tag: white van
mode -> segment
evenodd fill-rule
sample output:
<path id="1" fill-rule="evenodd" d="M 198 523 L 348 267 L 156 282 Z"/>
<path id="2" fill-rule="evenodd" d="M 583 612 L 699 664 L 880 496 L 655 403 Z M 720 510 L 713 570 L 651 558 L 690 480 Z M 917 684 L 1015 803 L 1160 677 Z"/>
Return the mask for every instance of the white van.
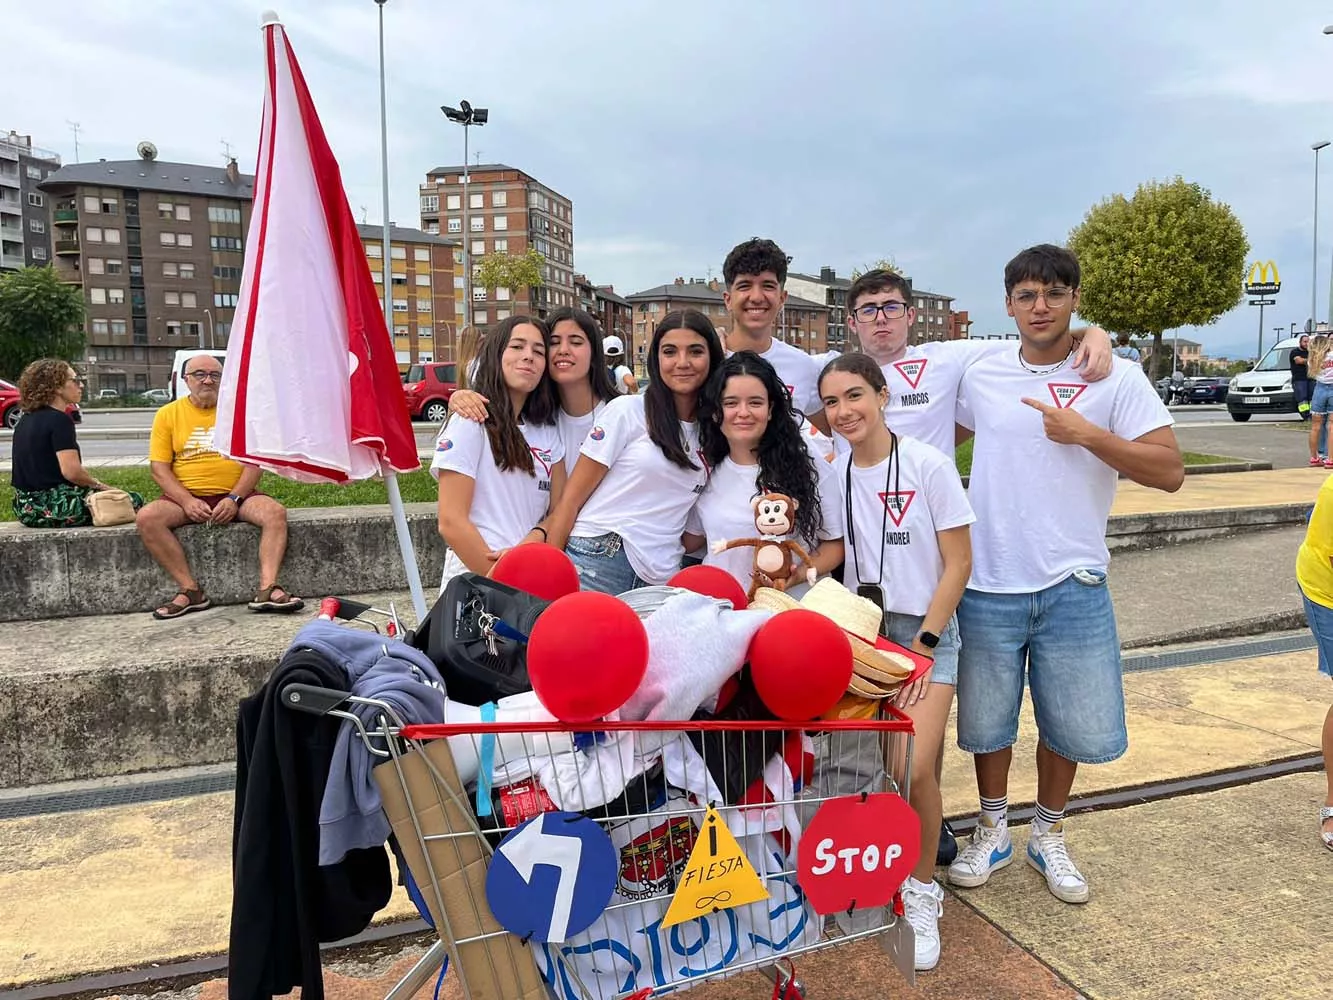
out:
<path id="1" fill-rule="evenodd" d="M 169 400 L 174 400 L 188 394 L 184 385 L 185 364 L 192 358 L 202 355 L 210 355 L 217 359 L 219 363 L 225 366 L 227 353 L 223 350 L 195 350 L 178 350 L 175 354 L 172 365 L 172 369 L 166 388 Z"/>
<path id="2" fill-rule="evenodd" d="M 1297 407 L 1293 391 L 1289 361 L 1291 352 L 1299 343 L 1299 336 L 1280 340 L 1266 353 L 1255 367 L 1232 378 L 1229 384 L 1226 404 L 1233 421 L 1246 422 L 1254 412 L 1297 413 Z"/>

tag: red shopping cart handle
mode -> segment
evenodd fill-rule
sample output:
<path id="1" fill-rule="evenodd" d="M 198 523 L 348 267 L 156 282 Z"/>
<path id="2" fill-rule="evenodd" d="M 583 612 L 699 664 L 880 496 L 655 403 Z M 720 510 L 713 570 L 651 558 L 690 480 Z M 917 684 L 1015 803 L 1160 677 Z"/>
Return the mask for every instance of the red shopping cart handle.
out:
<path id="1" fill-rule="evenodd" d="M 918 680 L 933 667 L 934 661 L 932 657 L 917 652 L 895 641 L 881 636 L 877 640 L 874 647 L 878 650 L 895 653 L 908 658 L 914 665 L 914 671 L 902 682 L 905 687 Z"/>

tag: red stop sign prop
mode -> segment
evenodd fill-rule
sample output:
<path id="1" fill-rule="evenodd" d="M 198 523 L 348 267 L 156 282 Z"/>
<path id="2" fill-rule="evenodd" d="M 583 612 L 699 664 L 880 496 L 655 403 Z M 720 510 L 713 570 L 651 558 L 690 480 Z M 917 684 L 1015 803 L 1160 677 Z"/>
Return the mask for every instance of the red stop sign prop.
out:
<path id="1" fill-rule="evenodd" d="M 854 905 L 858 909 L 888 905 L 920 857 L 920 821 L 917 813 L 898 794 L 876 793 L 863 798 L 856 796 L 833 799 L 822 804 L 800 838 L 797 863 L 798 883 L 817 913 L 823 915 L 845 911 Z"/>

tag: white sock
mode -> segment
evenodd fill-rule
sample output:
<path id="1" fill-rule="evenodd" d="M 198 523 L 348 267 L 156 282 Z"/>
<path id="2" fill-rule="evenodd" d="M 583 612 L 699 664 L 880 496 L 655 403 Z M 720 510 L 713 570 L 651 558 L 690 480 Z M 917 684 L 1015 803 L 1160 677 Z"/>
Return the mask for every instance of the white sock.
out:
<path id="1" fill-rule="evenodd" d="M 1036 806 L 1036 811 L 1032 823 L 1032 831 L 1039 835 L 1044 835 L 1049 832 L 1052 827 L 1063 819 L 1064 809 L 1058 811 L 1047 808 L 1038 802 Z"/>
<path id="2" fill-rule="evenodd" d="M 1007 796 L 994 799 L 989 799 L 984 797 L 980 798 L 980 808 L 981 814 L 997 826 L 1007 817 Z"/>

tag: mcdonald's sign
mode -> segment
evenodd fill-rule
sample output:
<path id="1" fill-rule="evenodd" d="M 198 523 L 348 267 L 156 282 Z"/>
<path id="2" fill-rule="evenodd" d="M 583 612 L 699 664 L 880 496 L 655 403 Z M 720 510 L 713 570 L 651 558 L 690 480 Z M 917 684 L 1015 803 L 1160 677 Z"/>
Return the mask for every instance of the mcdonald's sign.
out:
<path id="1" fill-rule="evenodd" d="M 1259 297 L 1277 294 L 1281 286 L 1280 277 L 1276 263 L 1271 260 L 1264 262 L 1254 262 L 1249 269 L 1246 281 L 1244 285 L 1244 290 L 1247 295 Z"/>

